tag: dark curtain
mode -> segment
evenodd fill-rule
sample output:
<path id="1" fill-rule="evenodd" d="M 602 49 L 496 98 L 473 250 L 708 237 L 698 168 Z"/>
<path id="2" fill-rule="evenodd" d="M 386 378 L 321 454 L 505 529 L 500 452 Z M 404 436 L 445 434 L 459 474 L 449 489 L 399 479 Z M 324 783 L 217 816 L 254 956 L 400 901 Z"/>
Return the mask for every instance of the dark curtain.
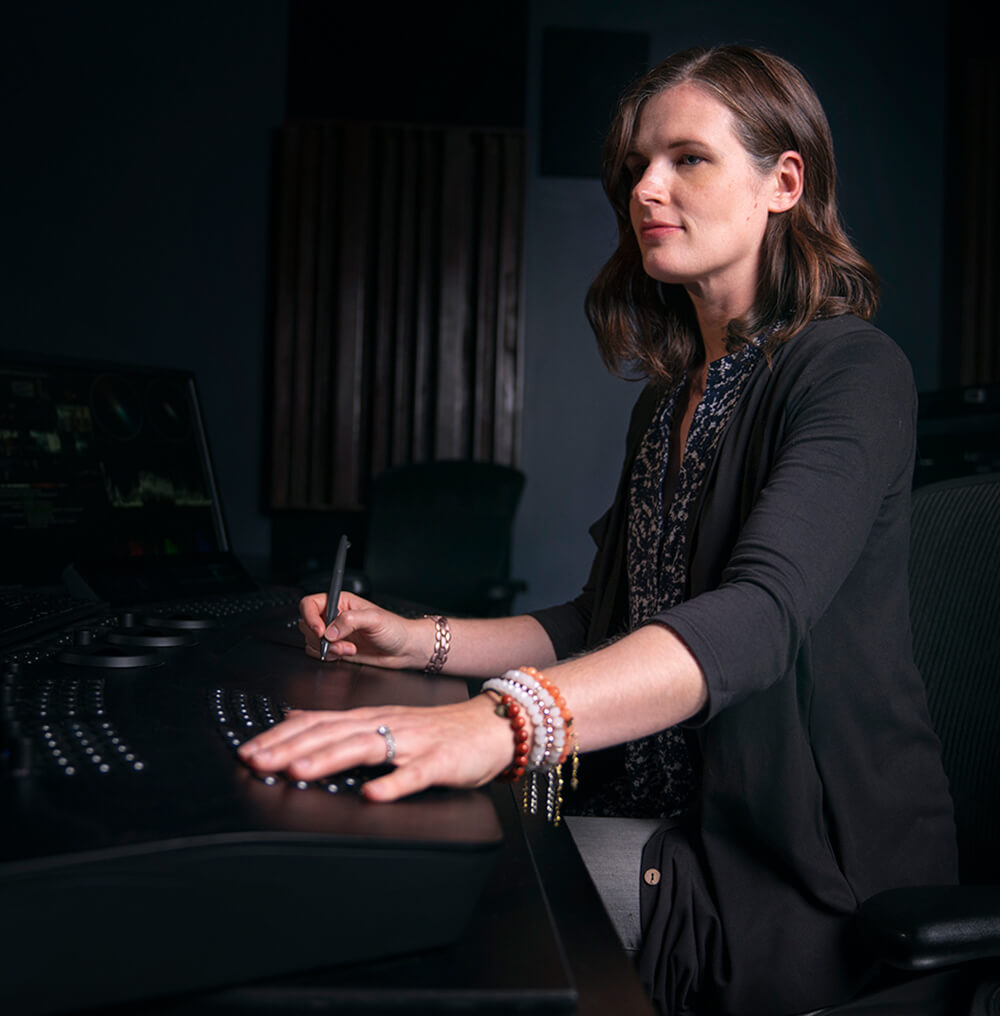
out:
<path id="1" fill-rule="evenodd" d="M 1000 71 L 991 48 L 973 26 L 973 21 L 952 25 L 958 41 L 953 41 L 951 102 L 951 133 L 945 168 L 946 186 L 951 199 L 947 206 L 950 220 L 946 294 L 950 324 L 944 337 L 942 371 L 946 385 L 973 386 L 1000 383 L 1000 210 Z"/>
<path id="2" fill-rule="evenodd" d="M 272 395 L 270 507 L 355 509 L 365 504 L 370 480 L 389 466 L 428 459 L 465 458 L 517 465 L 522 378 L 522 220 L 524 173 L 523 132 L 309 122 L 285 126 L 280 141 Z"/>

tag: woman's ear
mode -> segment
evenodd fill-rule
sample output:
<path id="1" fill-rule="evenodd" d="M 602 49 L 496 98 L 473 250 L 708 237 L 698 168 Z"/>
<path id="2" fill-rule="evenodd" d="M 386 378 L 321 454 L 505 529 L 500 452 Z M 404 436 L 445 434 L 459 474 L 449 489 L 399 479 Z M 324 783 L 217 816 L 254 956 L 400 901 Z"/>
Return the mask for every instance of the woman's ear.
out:
<path id="1" fill-rule="evenodd" d="M 804 179 L 804 161 L 797 151 L 791 150 L 783 153 L 779 158 L 772 174 L 775 186 L 768 207 L 770 212 L 783 212 L 793 207 L 799 200 L 802 194 Z"/>

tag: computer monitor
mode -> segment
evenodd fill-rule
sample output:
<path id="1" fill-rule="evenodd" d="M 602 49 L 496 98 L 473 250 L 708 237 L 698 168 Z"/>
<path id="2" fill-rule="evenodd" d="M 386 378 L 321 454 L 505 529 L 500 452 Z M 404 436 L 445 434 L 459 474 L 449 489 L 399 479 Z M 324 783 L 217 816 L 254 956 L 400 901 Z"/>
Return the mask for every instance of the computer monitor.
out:
<path id="1" fill-rule="evenodd" d="M 193 374 L 189 371 L 0 352 L 0 529 L 4 550 L 0 573 L 4 585 L 48 586 L 66 581 L 112 603 L 137 603 L 253 586 L 231 555 Z"/>

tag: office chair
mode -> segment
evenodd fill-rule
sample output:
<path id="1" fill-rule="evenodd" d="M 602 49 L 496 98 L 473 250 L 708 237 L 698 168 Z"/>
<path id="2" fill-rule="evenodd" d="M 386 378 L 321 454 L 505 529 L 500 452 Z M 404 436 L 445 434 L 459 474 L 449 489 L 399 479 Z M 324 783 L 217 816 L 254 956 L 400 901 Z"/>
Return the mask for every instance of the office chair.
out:
<path id="1" fill-rule="evenodd" d="M 409 613 L 422 612 L 484 617 L 509 615 L 515 595 L 527 585 L 509 577 L 513 522 L 525 481 L 523 473 L 509 466 L 468 460 L 437 460 L 394 467 L 379 475 L 373 483 L 363 572 L 348 572 L 347 587 L 386 606 Z"/>
<path id="2" fill-rule="evenodd" d="M 959 990 L 962 1005 L 953 1000 L 944 1012 L 996 1016 L 1000 1013 L 1000 473 L 942 481 L 914 490 L 911 545 L 911 603 L 915 658 L 926 682 L 930 712 L 940 738 L 955 807 L 961 870 L 961 885 L 901 888 L 880 893 L 863 903 L 858 914 L 860 939 L 885 963 L 903 971 L 931 975 L 961 967 Z"/>

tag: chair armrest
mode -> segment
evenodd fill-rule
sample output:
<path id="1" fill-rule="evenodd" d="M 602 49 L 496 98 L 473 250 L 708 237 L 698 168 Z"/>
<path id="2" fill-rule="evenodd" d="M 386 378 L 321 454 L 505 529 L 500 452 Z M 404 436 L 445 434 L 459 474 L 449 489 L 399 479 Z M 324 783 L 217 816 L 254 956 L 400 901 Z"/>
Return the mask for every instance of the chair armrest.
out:
<path id="1" fill-rule="evenodd" d="M 880 892 L 862 903 L 857 914 L 859 935 L 871 953 L 892 966 L 911 971 L 930 970 L 966 962 L 1000 956 L 1000 886 L 948 885 L 904 887 Z"/>

